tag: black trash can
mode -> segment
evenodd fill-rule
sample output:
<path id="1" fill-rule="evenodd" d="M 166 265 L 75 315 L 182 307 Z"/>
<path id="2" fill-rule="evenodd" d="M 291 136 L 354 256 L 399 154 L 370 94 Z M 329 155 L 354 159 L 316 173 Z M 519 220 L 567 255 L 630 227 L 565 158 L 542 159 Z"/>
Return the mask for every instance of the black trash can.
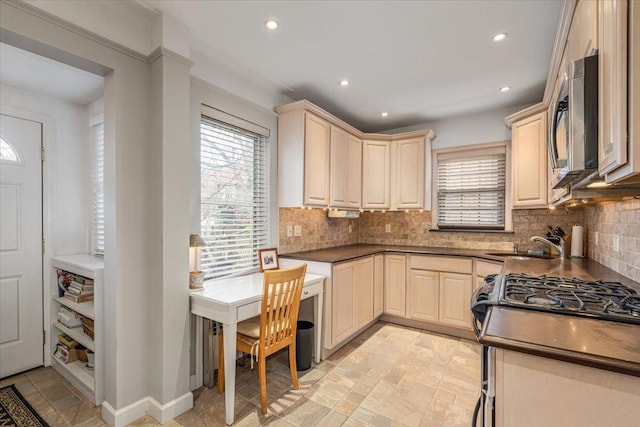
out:
<path id="1" fill-rule="evenodd" d="M 296 344 L 296 359 L 297 371 L 303 371 L 308 369 L 311 367 L 314 332 L 314 323 L 307 321 L 297 321 Z"/>

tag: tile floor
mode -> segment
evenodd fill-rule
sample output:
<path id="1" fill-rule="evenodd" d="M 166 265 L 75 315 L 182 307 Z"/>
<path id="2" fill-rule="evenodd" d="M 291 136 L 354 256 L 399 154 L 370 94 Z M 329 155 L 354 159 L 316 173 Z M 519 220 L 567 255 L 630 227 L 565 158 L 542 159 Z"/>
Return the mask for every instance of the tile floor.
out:
<path id="1" fill-rule="evenodd" d="M 479 346 L 473 342 L 382 322 L 378 322 L 325 361 L 299 374 L 300 390 L 292 391 L 286 353 L 276 355 L 267 362 L 267 382 L 269 411 L 267 415 L 261 415 L 257 373 L 247 368 L 238 367 L 235 415 L 237 426 L 271 425 L 276 426 L 466 426 L 471 425 L 472 412 L 479 392 Z M 100 408 L 93 407 L 86 399 L 51 368 L 40 368 L 0 381 L 1 385 L 14 383 L 29 402 L 51 426 L 101 426 Z M 224 426 L 224 395 L 218 395 L 215 388 L 210 389 L 203 387 L 194 392 L 194 407 L 165 425 L 172 426 Z M 159 425 L 148 415 L 132 424 L 138 426 Z"/>

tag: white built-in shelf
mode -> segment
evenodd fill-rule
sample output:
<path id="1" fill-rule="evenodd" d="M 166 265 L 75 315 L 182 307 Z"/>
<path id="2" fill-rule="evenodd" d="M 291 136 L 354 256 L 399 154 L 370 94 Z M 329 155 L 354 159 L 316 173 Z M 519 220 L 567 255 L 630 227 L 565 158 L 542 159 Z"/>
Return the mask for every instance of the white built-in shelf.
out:
<path id="1" fill-rule="evenodd" d="M 95 317 L 95 313 L 93 301 L 89 301 L 80 303 L 76 303 L 64 297 L 53 296 L 53 300 L 78 313 L 93 320 Z"/>
<path id="2" fill-rule="evenodd" d="M 85 362 L 80 361 L 76 361 L 69 363 L 64 363 L 55 356 L 52 356 L 52 360 L 56 369 L 79 390 L 91 400 L 93 401 L 95 388 L 94 371 L 87 368 Z"/>
<path id="3" fill-rule="evenodd" d="M 53 322 L 54 327 L 60 331 L 63 332 L 80 344 L 90 350 L 95 351 L 95 344 L 93 339 L 92 339 L 84 333 L 82 327 L 72 328 L 68 328 L 58 321 Z"/>
<path id="4" fill-rule="evenodd" d="M 85 254 L 55 256 L 50 258 L 50 302 L 49 354 L 52 367 L 61 374 L 92 401 L 95 405 L 99 405 L 104 401 L 105 379 L 104 346 L 104 258 Z M 57 270 L 63 270 L 70 273 L 94 280 L 94 301 L 75 303 L 63 297 L 58 296 L 58 281 Z M 64 333 L 86 348 L 94 352 L 94 370 L 86 369 L 86 363 L 79 361 L 66 364 L 57 359 L 55 354 L 59 333 Z M 61 323 L 57 318 L 60 306 L 64 306 L 73 311 L 94 321 L 94 340 L 85 334 L 82 327 L 70 328 Z"/>

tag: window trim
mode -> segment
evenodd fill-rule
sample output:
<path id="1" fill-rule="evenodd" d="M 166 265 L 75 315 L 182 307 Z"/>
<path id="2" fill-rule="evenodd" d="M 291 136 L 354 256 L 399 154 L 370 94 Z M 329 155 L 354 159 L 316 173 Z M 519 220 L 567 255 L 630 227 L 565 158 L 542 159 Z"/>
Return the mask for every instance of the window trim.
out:
<path id="1" fill-rule="evenodd" d="M 511 174 L 511 144 L 509 140 L 503 141 L 473 144 L 432 150 L 432 172 L 431 189 L 432 211 L 432 230 L 436 230 L 439 232 L 485 232 L 489 233 L 504 232 L 513 232 L 512 209 Z M 439 228 L 437 223 L 438 221 L 438 203 L 437 199 L 438 185 L 438 156 L 444 154 L 451 157 L 463 157 L 467 153 L 478 150 L 483 150 L 503 147 L 505 151 L 505 225 L 504 230 L 492 230 L 488 229 L 484 230 L 476 228 Z"/>

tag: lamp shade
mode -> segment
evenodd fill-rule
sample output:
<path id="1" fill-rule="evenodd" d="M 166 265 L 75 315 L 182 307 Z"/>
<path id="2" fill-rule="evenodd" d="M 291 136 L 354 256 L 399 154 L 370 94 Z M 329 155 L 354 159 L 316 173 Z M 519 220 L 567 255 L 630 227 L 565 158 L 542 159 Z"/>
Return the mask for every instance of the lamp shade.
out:
<path id="1" fill-rule="evenodd" d="M 190 242 L 189 246 L 192 247 L 201 247 L 206 246 L 206 244 L 199 234 L 191 234 L 190 237 Z"/>

